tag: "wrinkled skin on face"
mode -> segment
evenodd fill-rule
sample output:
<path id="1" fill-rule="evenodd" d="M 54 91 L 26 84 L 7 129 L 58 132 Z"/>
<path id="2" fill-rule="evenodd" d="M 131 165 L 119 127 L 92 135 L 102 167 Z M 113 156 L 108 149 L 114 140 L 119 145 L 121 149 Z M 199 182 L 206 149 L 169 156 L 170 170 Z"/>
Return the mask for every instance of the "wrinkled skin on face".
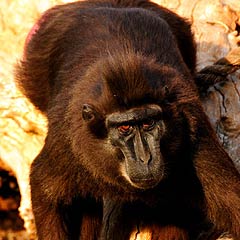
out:
<path id="1" fill-rule="evenodd" d="M 129 183 L 135 187 L 145 189 L 153 187 L 158 184 L 161 179 L 162 179 L 164 170 L 162 166 L 163 162 L 159 145 L 161 137 L 164 132 L 164 124 L 161 118 L 161 108 L 156 105 L 150 105 L 140 108 L 132 109 L 122 113 L 113 113 L 107 117 L 107 124 L 109 131 L 109 137 L 112 145 L 119 148 L 125 157 L 122 169 L 122 173 Z"/>

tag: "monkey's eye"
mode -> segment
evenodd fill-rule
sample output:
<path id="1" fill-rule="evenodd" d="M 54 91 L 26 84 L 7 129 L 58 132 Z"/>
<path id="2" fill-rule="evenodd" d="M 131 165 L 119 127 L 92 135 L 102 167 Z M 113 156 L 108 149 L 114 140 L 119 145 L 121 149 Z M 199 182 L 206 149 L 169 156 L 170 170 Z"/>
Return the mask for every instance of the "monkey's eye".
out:
<path id="1" fill-rule="evenodd" d="M 132 130 L 132 126 L 130 125 L 122 125 L 118 127 L 118 131 L 122 134 L 126 135 L 130 134 Z"/>
<path id="2" fill-rule="evenodd" d="M 144 130 L 149 131 L 147 130 L 152 130 L 155 125 L 155 121 L 151 119 L 150 120 L 144 121 L 142 125 L 143 129 Z"/>

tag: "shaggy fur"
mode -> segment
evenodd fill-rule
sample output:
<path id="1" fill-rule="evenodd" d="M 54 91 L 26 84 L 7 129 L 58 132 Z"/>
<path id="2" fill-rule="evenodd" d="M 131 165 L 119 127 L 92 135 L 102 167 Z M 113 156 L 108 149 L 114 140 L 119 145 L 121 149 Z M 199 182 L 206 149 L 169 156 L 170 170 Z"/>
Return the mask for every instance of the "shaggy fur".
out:
<path id="1" fill-rule="evenodd" d="M 39 21 L 27 41 L 23 60 L 17 69 L 18 85 L 30 100 L 48 116 L 49 128 L 44 147 L 32 164 L 31 177 L 32 204 L 36 222 L 39 240 L 82 239 L 126 240 L 136 225 L 151 229 L 153 233 L 153 239 L 166 240 L 178 240 L 215 239 L 223 232 L 230 232 L 236 239 L 240 239 L 240 177 L 229 158 L 218 142 L 200 103 L 194 79 L 196 59 L 195 45 L 189 24 L 185 20 L 168 10 L 146 0 L 92 0 L 57 6 L 47 11 Z M 142 191 L 131 186 L 124 176 L 122 169 L 124 158 L 120 151 L 110 144 L 108 137 L 108 130 L 105 123 L 106 117 L 113 113 L 125 111 L 146 104 L 155 104 L 161 107 L 166 131 L 159 144 L 160 150 L 164 160 L 164 179 L 154 188 Z M 98 117 L 88 123 L 83 120 L 81 112 L 84 104 L 92 104 L 95 108 Z"/>

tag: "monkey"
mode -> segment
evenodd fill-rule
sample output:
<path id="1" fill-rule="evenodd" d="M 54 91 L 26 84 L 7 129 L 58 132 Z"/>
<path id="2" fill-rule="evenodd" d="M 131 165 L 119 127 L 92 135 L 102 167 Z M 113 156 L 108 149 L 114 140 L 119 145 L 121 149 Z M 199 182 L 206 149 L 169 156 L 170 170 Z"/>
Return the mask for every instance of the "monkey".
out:
<path id="1" fill-rule="evenodd" d="M 16 68 L 16 80 L 19 88 L 48 119 L 48 131 L 43 148 L 31 165 L 30 181 L 32 206 L 39 240 L 77 239 L 86 240 L 122 240 L 129 239 L 136 226 L 142 229 L 150 229 L 154 240 L 214 240 L 227 231 L 235 240 L 240 239 L 240 177 L 230 158 L 218 141 L 201 104 L 196 81 L 196 45 L 190 23 L 175 13 L 148 0 L 87 0 L 55 6 L 43 14 L 27 37 L 23 58 Z"/>

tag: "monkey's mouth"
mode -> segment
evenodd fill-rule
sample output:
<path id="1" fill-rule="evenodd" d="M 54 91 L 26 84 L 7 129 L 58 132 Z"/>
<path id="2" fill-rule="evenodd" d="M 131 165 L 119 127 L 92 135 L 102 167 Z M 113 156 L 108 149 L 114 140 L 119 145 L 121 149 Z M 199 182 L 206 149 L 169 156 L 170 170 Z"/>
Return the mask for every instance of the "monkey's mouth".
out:
<path id="1" fill-rule="evenodd" d="M 159 184 L 160 180 L 161 179 L 157 179 L 153 177 L 148 177 L 150 178 L 130 178 L 130 181 L 131 185 L 137 188 L 142 189 L 146 189 L 153 188 Z"/>
<path id="2" fill-rule="evenodd" d="M 121 171 L 122 175 L 132 187 L 139 189 L 145 190 L 150 189 L 155 187 L 163 180 L 164 176 L 164 168 L 160 166 L 160 165 L 154 168 L 150 168 L 147 166 L 138 166 L 138 170 L 136 170 L 136 163 L 132 165 L 126 164 L 126 162 L 122 164 L 121 165 Z"/>

